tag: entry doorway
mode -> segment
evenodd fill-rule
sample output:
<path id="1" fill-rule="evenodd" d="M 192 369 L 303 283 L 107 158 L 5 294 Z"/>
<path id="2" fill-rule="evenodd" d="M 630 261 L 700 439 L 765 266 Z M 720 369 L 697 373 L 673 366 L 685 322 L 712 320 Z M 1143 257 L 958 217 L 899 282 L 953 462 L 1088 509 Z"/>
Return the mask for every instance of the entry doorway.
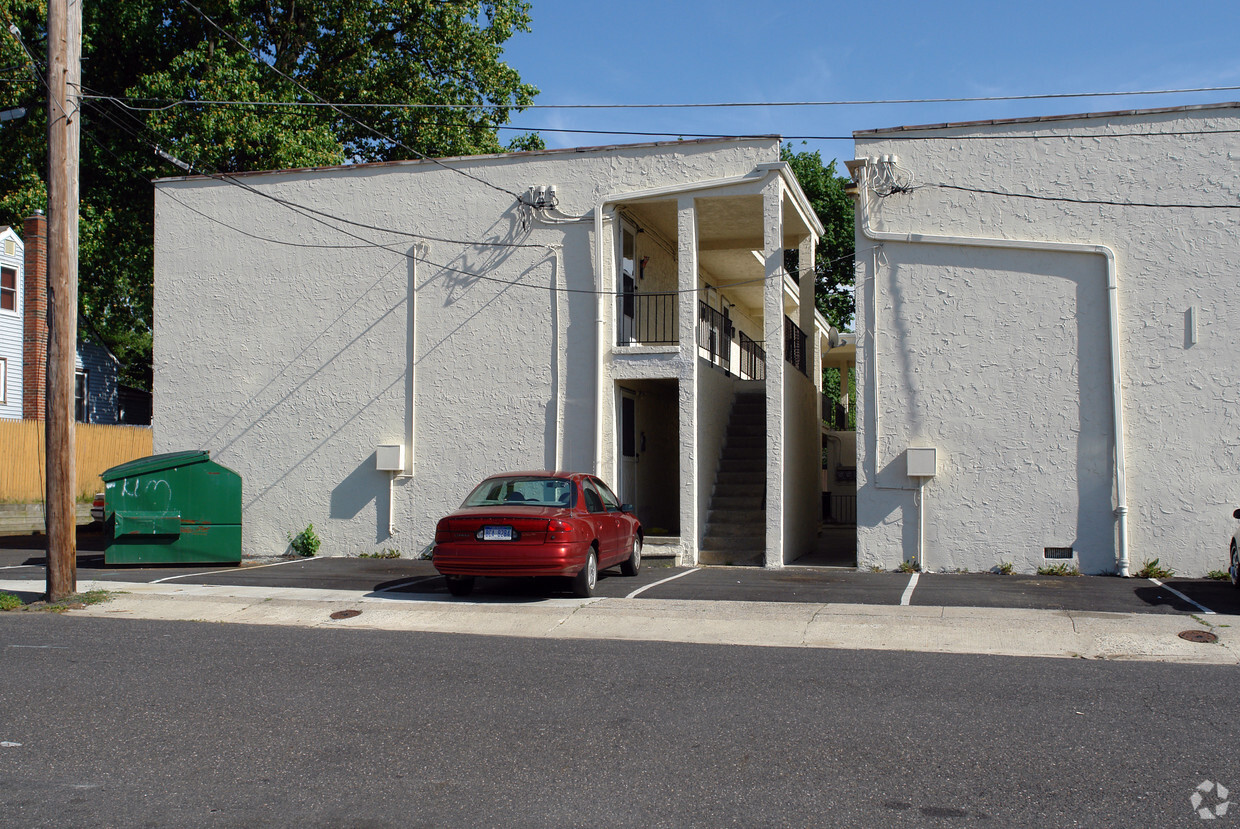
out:
<path id="1" fill-rule="evenodd" d="M 626 380 L 617 383 L 615 440 L 617 480 L 615 489 L 623 501 L 632 504 L 647 536 L 680 536 L 679 405 L 679 385 L 676 379 Z"/>

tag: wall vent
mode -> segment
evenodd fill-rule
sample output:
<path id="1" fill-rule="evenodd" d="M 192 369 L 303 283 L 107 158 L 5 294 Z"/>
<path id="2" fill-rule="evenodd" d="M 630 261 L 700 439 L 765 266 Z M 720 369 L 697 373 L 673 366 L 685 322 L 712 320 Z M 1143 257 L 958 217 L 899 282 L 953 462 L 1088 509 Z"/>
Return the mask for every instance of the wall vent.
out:
<path id="1" fill-rule="evenodd" d="M 1044 558 L 1057 560 L 1064 559 L 1072 560 L 1074 556 L 1074 551 L 1072 547 L 1046 547 L 1044 550 Z"/>

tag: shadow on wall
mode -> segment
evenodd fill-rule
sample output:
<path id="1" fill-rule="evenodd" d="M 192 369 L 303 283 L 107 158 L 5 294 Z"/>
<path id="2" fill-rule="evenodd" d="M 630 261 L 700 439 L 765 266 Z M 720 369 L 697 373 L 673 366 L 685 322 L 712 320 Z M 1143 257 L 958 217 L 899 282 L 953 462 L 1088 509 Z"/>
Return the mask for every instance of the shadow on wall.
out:
<path id="1" fill-rule="evenodd" d="M 388 488 L 391 483 L 390 474 L 376 470 L 376 456 L 373 452 L 334 487 L 331 493 L 329 515 L 330 519 L 352 520 L 371 502 L 375 502 L 375 538 L 377 544 L 389 539 L 389 510 Z"/>

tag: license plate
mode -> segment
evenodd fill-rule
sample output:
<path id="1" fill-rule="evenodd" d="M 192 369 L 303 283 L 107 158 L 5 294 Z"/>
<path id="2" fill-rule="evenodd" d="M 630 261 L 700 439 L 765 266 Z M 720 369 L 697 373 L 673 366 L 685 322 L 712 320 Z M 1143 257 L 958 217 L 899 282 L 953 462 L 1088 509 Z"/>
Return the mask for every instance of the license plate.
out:
<path id="1" fill-rule="evenodd" d="M 510 526 L 483 526 L 483 541 L 511 541 L 513 538 L 513 528 Z"/>

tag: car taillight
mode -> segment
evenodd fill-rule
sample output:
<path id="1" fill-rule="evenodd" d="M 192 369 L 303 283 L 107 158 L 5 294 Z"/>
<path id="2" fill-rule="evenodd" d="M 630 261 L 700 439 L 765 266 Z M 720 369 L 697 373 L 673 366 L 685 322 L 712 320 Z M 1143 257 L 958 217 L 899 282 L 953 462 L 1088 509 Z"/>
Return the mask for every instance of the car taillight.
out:
<path id="1" fill-rule="evenodd" d="M 570 540 L 573 527 L 567 522 L 559 520 L 552 520 L 548 522 L 546 538 L 546 542 L 560 542 Z"/>

